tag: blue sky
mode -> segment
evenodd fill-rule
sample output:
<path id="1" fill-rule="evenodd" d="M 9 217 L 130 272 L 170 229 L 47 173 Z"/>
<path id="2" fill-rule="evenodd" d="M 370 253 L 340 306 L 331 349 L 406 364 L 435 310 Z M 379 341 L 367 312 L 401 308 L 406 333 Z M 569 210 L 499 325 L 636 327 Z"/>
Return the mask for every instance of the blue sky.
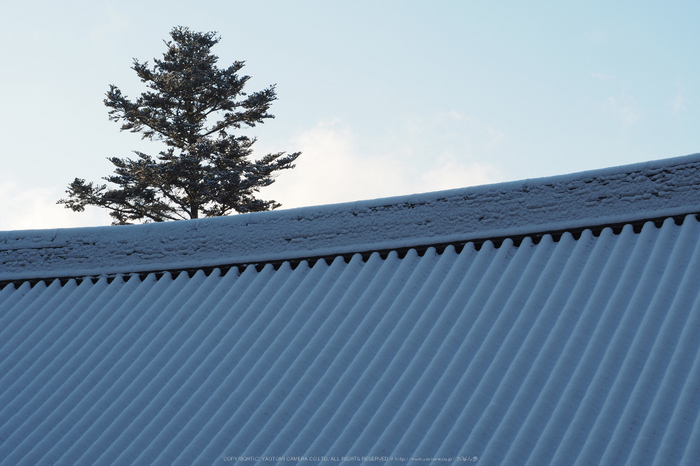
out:
<path id="1" fill-rule="evenodd" d="M 222 66 L 245 59 L 250 91 L 276 83 L 279 100 L 271 108 L 277 118 L 245 134 L 258 136 L 257 153 L 303 150 L 295 170 L 281 173 L 276 183 L 260 194 L 278 201 L 286 208 L 381 197 L 561 174 L 700 152 L 700 66 L 695 49 L 700 41 L 700 3 L 691 1 L 541 2 L 413 1 L 146 1 L 23 1 L 5 5 L 0 20 L 0 230 L 65 227 L 110 224 L 108 214 L 94 207 L 79 215 L 54 204 L 75 176 L 95 181 L 113 172 L 107 157 L 129 157 L 133 149 L 155 154 L 160 147 L 131 133 L 121 133 L 102 103 L 109 84 L 117 85 L 132 98 L 144 90 L 130 67 L 133 59 L 150 60 L 163 54 L 170 29 L 178 24 L 202 31 L 218 31 L 222 39 L 214 50 Z"/>

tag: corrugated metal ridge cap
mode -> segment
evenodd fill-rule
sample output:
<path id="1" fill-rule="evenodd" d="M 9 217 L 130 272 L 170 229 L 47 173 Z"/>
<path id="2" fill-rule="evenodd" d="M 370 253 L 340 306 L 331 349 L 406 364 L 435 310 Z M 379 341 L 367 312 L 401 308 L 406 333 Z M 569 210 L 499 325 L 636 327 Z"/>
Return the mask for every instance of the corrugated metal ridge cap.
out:
<path id="1" fill-rule="evenodd" d="M 140 225 L 0 232 L 0 281 L 102 275 L 210 267 L 220 265 L 270 262 L 383 250 L 535 234 L 543 232 L 578 230 L 591 226 L 618 225 L 700 212 L 700 153 L 687 156 L 557 176 L 372 200 L 196 220 Z"/>

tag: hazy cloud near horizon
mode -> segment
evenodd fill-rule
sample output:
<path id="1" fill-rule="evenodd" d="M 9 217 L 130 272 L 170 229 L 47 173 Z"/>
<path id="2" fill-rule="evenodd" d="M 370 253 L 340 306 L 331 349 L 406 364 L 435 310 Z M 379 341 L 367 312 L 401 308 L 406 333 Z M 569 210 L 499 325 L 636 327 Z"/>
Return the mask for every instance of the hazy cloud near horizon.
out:
<path id="1" fill-rule="evenodd" d="M 9 230 L 18 230 L 73 227 L 104 225 L 109 225 L 112 221 L 105 210 L 94 208 L 88 208 L 85 212 L 77 213 L 56 204 L 57 199 L 64 197 L 64 192 L 53 187 L 33 187 L 21 186 L 16 183 L 6 180 L 0 180 L 0 222 L 0 231 Z"/>
<path id="2" fill-rule="evenodd" d="M 472 120 L 456 113 L 438 116 L 427 121 L 405 121 L 399 134 L 386 135 L 375 148 L 362 143 L 361 136 L 348 125 L 339 120 L 323 122 L 291 139 L 287 146 L 303 152 L 294 169 L 281 173 L 273 185 L 263 190 L 261 195 L 280 201 L 285 208 L 353 201 L 465 187 L 503 181 L 502 176 L 497 167 L 482 162 L 470 152 L 486 152 L 489 146 L 496 146 L 503 135 L 489 128 L 480 128 Z M 427 128 L 431 123 L 446 126 L 445 131 L 455 130 L 452 134 L 445 134 L 438 147 L 430 147 L 429 142 L 414 133 L 422 131 L 432 135 L 435 128 Z M 462 129 L 450 128 L 443 119 L 454 120 Z"/>

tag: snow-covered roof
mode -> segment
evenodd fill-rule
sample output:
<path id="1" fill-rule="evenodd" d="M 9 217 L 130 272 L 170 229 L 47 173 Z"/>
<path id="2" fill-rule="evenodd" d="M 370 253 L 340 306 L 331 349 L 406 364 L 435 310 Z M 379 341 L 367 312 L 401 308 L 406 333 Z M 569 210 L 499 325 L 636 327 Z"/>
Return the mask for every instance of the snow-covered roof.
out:
<path id="1" fill-rule="evenodd" d="M 181 269 L 276 261 L 479 240 L 547 232 L 556 232 L 632 222 L 700 212 L 700 154 L 560 176 L 365 201 L 187 221 L 130 226 L 0 232 L 0 281 L 33 278 L 48 278 Z"/>
<path id="2" fill-rule="evenodd" d="M 44 464 L 377 464 L 382 463 L 439 464 L 700 464 L 700 287 L 699 156 L 692 156 L 581 174 L 375 201 L 161 225 L 4 233 L 2 272 L 7 283 L 0 291 L 0 465 Z M 77 276 L 85 272 L 102 278 L 91 280 L 34 280 L 41 276 Z M 183 273 L 132 273 L 193 267 Z M 208 269 L 213 265 L 248 263 L 256 266 Z M 29 271 L 21 281 L 21 256 Z M 176 248 L 195 240 L 184 253 Z M 282 260 L 322 256 L 320 260 Z"/>

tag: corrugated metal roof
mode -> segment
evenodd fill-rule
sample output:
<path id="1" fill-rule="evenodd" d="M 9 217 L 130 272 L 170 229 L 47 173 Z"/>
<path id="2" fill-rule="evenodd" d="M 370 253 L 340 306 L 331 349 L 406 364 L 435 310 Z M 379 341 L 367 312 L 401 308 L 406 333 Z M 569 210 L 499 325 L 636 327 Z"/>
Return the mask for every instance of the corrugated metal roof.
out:
<path id="1" fill-rule="evenodd" d="M 629 225 L 616 235 L 608 228 L 595 237 L 588 229 L 577 239 L 567 232 L 556 242 L 546 235 L 536 245 L 527 237 L 517 246 L 507 239 L 497 249 L 488 240 L 478 250 L 469 242 L 459 251 L 449 245 L 440 255 L 431 247 L 421 256 L 410 249 L 403 258 L 396 254 L 318 262 L 238 271 L 169 275 L 118 275 L 112 279 L 7 285 L 0 292 L 0 464 L 209 464 L 233 460 L 243 463 L 281 461 L 337 464 L 344 456 L 348 463 L 427 458 L 478 459 L 478 464 L 700 464 L 700 223 L 689 215 L 681 226 L 668 219 L 660 229 L 648 222 L 638 234 Z"/>

